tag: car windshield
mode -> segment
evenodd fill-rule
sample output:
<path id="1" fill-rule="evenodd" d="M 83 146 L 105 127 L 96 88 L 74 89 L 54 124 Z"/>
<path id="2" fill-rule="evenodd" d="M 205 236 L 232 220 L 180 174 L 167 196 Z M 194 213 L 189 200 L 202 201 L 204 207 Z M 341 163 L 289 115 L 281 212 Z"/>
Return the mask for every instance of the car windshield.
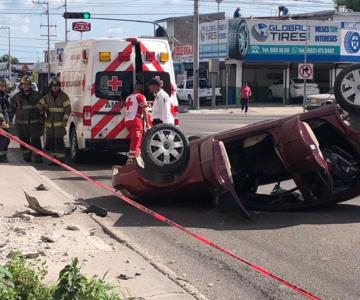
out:
<path id="1" fill-rule="evenodd" d="M 293 79 L 292 81 L 297 84 L 304 84 L 304 80 L 302 79 Z M 312 80 L 308 80 L 310 79 L 306 80 L 307 83 L 316 83 Z"/>

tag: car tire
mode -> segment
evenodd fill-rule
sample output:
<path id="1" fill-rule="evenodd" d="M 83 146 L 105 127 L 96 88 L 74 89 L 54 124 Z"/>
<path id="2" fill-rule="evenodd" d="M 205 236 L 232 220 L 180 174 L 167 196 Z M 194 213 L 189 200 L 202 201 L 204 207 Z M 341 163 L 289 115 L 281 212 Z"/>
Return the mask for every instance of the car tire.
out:
<path id="1" fill-rule="evenodd" d="M 72 127 L 70 131 L 70 156 L 71 160 L 75 163 L 80 163 L 81 161 L 81 152 L 79 149 L 78 144 L 76 131 L 75 127 Z"/>
<path id="2" fill-rule="evenodd" d="M 189 157 L 189 144 L 188 140 L 182 132 L 177 128 L 171 125 L 165 124 L 161 124 L 153 127 L 145 133 L 141 147 L 141 155 L 144 162 L 145 168 L 151 171 L 159 172 L 164 174 L 169 173 L 176 173 L 183 170 L 187 165 Z"/>
<path id="3" fill-rule="evenodd" d="M 335 81 L 334 92 L 337 103 L 347 112 L 360 114 L 360 81 L 356 81 L 357 78 L 360 78 L 360 64 L 356 64 L 342 70 L 337 76 Z M 347 82 L 353 82 L 353 86 L 347 85 Z"/>

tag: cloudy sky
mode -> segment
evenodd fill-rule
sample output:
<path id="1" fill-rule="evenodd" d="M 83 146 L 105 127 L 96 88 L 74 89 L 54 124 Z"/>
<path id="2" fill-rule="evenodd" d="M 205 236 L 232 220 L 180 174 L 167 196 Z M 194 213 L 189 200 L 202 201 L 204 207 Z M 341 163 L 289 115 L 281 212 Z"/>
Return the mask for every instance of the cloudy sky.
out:
<path id="1" fill-rule="evenodd" d="M 16 56 L 22 61 L 30 62 L 42 60 L 42 52 L 47 46 L 46 33 L 46 27 L 40 27 L 46 23 L 46 17 L 44 13 L 46 6 L 32 2 L 36 0 L 0 0 L 0 26 L 10 26 L 12 37 L 12 55 Z M 154 20 L 170 17 L 193 14 L 193 0 L 79 0 L 68 0 L 68 11 L 88 11 L 95 17 L 126 18 L 131 19 Z M 224 0 L 220 6 L 220 11 L 225 11 L 227 16 L 231 17 L 236 7 L 240 7 L 243 16 L 263 16 L 274 15 L 279 4 L 287 5 L 291 13 L 309 12 L 317 10 L 333 9 L 333 0 L 257 0 L 254 6 L 254 1 L 242 0 Z M 154 28 L 150 25 L 130 23 L 91 20 L 93 32 L 84 34 L 84 38 L 97 37 L 151 35 Z M 64 21 L 62 17 L 65 0 L 49 0 L 50 5 L 51 23 L 57 26 L 51 29 L 53 43 L 64 39 Z M 200 0 L 200 13 L 206 13 L 217 12 L 217 5 L 215 0 Z M 7 47 L 8 43 L 6 30 L 0 30 L 0 55 L 7 53 Z M 80 34 L 76 32 L 70 32 L 69 39 L 78 39 Z M 73 20 L 69 20 L 70 27 Z"/>

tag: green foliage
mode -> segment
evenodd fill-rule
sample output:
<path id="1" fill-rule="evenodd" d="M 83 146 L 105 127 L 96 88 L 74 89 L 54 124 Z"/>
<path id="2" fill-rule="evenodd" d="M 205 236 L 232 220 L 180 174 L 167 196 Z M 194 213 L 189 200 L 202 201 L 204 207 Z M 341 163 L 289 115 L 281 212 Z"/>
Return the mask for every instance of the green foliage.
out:
<path id="1" fill-rule="evenodd" d="M 0 299 L 3 300 L 120 300 L 119 296 L 112 292 L 113 288 L 97 277 L 87 278 L 80 272 L 79 262 L 76 258 L 60 272 L 58 282 L 54 285 L 46 285 L 42 282 L 47 273 L 46 263 L 38 261 L 34 261 L 31 266 L 18 252 L 11 257 L 9 262 L 4 266 L 0 266 Z"/>
<path id="2" fill-rule="evenodd" d="M 339 6 L 346 6 L 348 8 L 353 10 L 354 11 L 360 11 L 360 1 L 358 0 L 335 0 L 336 5 Z"/>
<path id="3" fill-rule="evenodd" d="M 6 54 L 1 56 L 0 57 L 0 62 L 8 62 L 8 55 Z M 11 56 L 11 63 L 13 64 L 17 64 L 19 63 L 19 59 L 13 56 Z"/>

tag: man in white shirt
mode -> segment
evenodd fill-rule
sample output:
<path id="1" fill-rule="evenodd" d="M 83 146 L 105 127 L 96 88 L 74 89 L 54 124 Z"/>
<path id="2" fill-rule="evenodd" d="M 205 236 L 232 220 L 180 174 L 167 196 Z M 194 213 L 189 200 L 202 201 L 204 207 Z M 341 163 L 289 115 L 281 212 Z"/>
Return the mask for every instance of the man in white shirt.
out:
<path id="1" fill-rule="evenodd" d="M 150 92 L 155 94 L 155 98 L 152 109 L 152 119 L 153 125 L 162 124 L 169 124 L 174 125 L 175 120 L 173 115 L 171 112 L 171 101 L 169 95 L 162 88 L 162 81 L 158 78 L 154 78 L 150 81 L 149 88 Z"/>

